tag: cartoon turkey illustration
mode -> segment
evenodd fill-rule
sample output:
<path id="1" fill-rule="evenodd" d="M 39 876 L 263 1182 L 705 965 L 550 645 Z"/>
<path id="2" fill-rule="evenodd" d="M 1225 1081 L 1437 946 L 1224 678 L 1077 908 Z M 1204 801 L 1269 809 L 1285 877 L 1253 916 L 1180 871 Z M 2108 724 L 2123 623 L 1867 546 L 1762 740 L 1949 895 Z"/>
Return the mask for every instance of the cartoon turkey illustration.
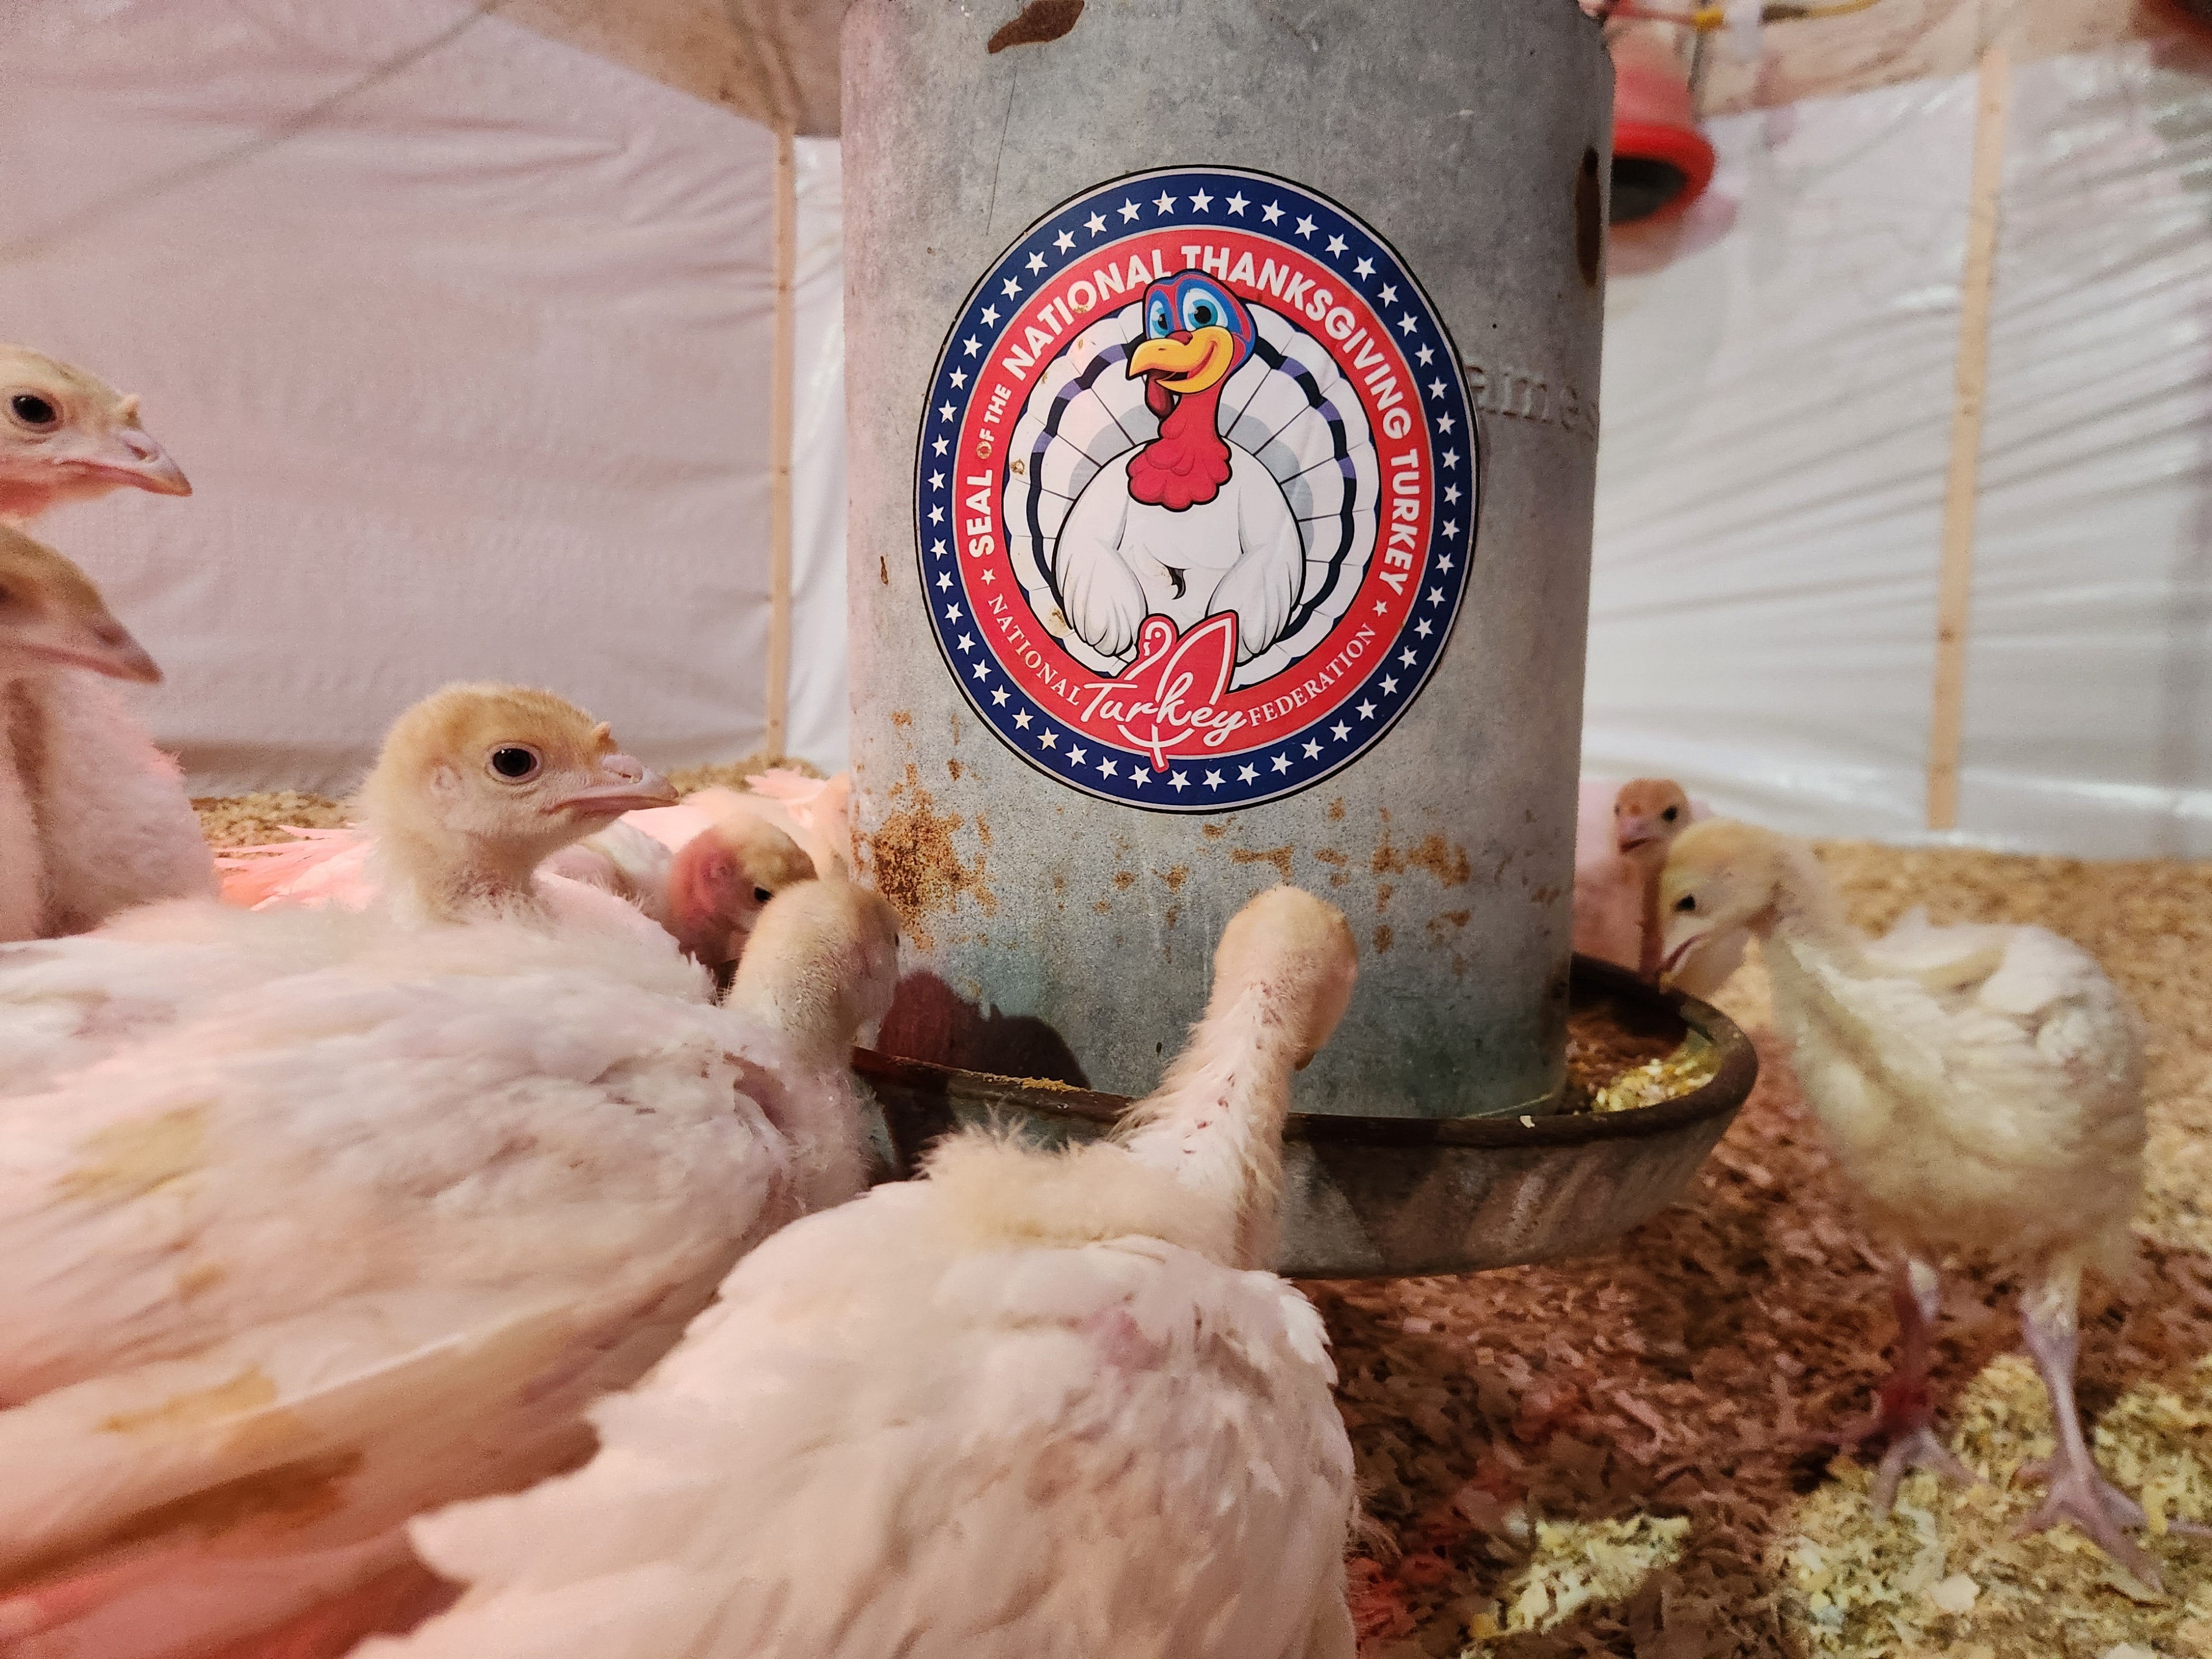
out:
<path id="1" fill-rule="evenodd" d="M 1092 324 L 1041 376 L 1012 436 L 1004 500 L 1012 555 L 1033 608 L 1071 653 L 1103 673 L 1118 674 L 1134 659 L 1145 618 L 1162 615 L 1184 634 L 1212 616 L 1234 616 L 1237 633 L 1235 686 L 1252 684 L 1286 668 L 1325 636 L 1355 594 L 1374 544 L 1378 468 L 1362 407 L 1328 352 L 1278 313 L 1243 301 L 1205 274 L 1190 270 L 1147 286 L 1139 302 Z"/>

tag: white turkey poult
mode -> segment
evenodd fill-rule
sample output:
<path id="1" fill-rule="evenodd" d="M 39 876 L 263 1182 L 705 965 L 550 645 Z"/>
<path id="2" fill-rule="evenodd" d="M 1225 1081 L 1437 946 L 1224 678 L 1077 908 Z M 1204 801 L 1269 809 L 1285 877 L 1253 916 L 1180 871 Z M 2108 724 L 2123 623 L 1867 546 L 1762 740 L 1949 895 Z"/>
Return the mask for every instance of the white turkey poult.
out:
<path id="1" fill-rule="evenodd" d="M 1279 887 L 1250 902 L 1222 933 L 1207 1012 L 1157 1093 L 1132 1109 L 1110 1140 L 1051 1152 L 974 1132 L 939 1146 L 922 1180 L 878 1186 L 860 1200 L 788 1228 L 738 1267 L 678 1347 L 639 1385 L 593 1409 L 601 1449 L 586 1468 L 514 1497 L 463 1505 L 415 1523 L 416 1547 L 439 1572 L 467 1586 L 459 1604 L 406 1638 L 365 1645 L 362 1659 L 1352 1659 L 1341 1556 L 1354 1507 L 1353 1470 L 1320 1316 L 1297 1290 L 1258 1267 L 1270 1257 L 1291 1072 L 1326 1041 L 1350 998 L 1356 956 L 1343 916 L 1301 890 Z"/>
<path id="2" fill-rule="evenodd" d="M 750 780 L 752 791 L 704 788 L 677 804 L 638 809 L 548 857 L 538 872 L 552 892 L 577 882 L 623 897 L 670 934 L 688 954 L 711 969 L 724 969 L 738 958 L 763 904 L 795 881 L 848 872 L 848 865 L 836 848 L 842 837 L 848 781 L 821 782 L 773 769 Z M 222 857 L 224 896 L 234 904 L 261 910 L 326 905 L 360 909 L 374 902 L 380 887 L 373 829 L 292 829 L 292 842 L 236 849 Z"/>
<path id="3" fill-rule="evenodd" d="M 156 900 L 215 893 L 216 872 L 175 762 L 156 748 L 108 682 L 155 683 L 161 675 L 149 656 L 112 615 L 92 582 L 67 558 L 5 524 L 0 524 L 0 942 L 82 933 L 119 911 Z"/>
<path id="4" fill-rule="evenodd" d="M 888 1009 L 896 975 L 897 927 L 883 900 L 844 881 L 807 882 L 770 903 L 724 1008 L 665 938 L 567 925 L 496 902 L 456 926 L 413 933 L 411 969 L 392 949 L 256 987 L 30 1095 L 0 1101 L 0 1241 L 11 1268 L 0 1287 L 0 1648 L 13 1659 L 168 1659 L 337 1652 L 430 1579 L 410 1556 L 403 1523 L 428 1505 L 512 1488 L 574 1463 L 591 1444 L 581 1409 L 603 1391 L 630 1383 L 672 1344 L 741 1253 L 809 1209 L 850 1197 L 861 1185 L 860 1093 L 847 1068 L 851 1043 Z"/>
<path id="5" fill-rule="evenodd" d="M 1351 603 L 1376 540 L 1380 471 L 1358 398 L 1331 355 L 1284 316 L 1196 270 L 1150 283 L 1139 303 L 1099 319 L 1043 371 L 1010 441 L 1004 507 L 1012 557 L 1033 611 L 1071 653 L 1100 672 L 1121 673 L 1135 660 L 1146 617 L 1165 617 L 1180 636 L 1218 618 L 1233 619 L 1232 686 L 1249 685 L 1279 671 L 1320 641 Z"/>
<path id="6" fill-rule="evenodd" d="M 1877 941 L 1856 935 L 1811 849 L 1760 829 L 1718 819 L 1692 826 L 1675 842 L 1662 882 L 1669 970 L 1747 932 L 1760 938 L 1778 1026 L 1790 1042 L 1799 1081 L 1871 1227 L 1902 1248 L 1892 1293 L 1899 1326 L 1899 1353 L 1873 1419 L 1843 1440 L 1887 1439 L 1874 1493 L 1884 1510 L 1908 1466 L 1973 1478 L 1937 1436 L 1928 1386 L 1942 1260 L 1952 1252 L 1981 1254 L 2020 1265 L 2030 1276 L 2020 1315 L 2027 1346 L 2050 1395 L 2059 1451 L 2039 1473 L 2049 1492 L 2022 1531 L 2069 1519 L 2148 1584 L 2159 1583 L 2153 1562 L 2124 1530 L 2144 1523 L 2145 1511 L 2098 1471 L 2084 1435 L 2074 1395 L 2079 1288 L 2085 1267 L 2118 1265 L 2131 1255 L 2130 1218 L 2142 1187 L 2145 1130 L 2141 1027 L 2124 998 L 2086 951 L 2039 927 L 1988 925 L 1934 927 L 1914 916 Z"/>
<path id="7" fill-rule="evenodd" d="M 662 985 L 704 984 L 666 949 L 666 935 L 617 899 L 581 886 L 539 882 L 533 863 L 641 802 L 668 799 L 669 786 L 615 749 L 607 726 L 550 694 L 502 685 L 456 685 L 419 702 L 396 720 L 362 792 L 372 821 L 391 829 L 389 900 L 364 915 L 252 915 L 209 899 L 146 905 L 118 915 L 94 933 L 0 951 L 0 1095 L 34 1092 L 55 1077 L 174 1023 L 206 1001 L 343 959 L 383 958 L 410 972 L 432 948 L 465 954 L 471 940 L 426 941 L 420 929 L 435 923 L 501 915 L 546 924 L 554 912 L 589 932 L 628 933 L 653 946 L 635 956 Z"/>

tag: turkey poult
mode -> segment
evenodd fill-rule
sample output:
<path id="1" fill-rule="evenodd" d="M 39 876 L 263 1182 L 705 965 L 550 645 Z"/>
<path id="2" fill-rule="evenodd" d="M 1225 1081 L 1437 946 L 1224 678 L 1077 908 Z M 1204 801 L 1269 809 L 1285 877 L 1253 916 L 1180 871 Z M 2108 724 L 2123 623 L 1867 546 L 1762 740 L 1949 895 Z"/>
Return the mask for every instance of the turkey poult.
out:
<path id="1" fill-rule="evenodd" d="M 645 946 L 617 934 L 571 951 L 513 912 L 423 936 L 431 956 L 411 979 L 340 966 L 260 987 L 36 1096 L 0 1102 L 0 1241 L 10 1264 L 0 1292 L 0 1647 L 17 1659 L 189 1659 L 218 1651 L 287 1652 L 286 1623 L 365 1635 L 412 1564 L 403 1522 L 428 1506 L 512 1488 L 575 1462 L 591 1443 L 580 1410 L 599 1393 L 631 1383 L 677 1340 L 740 1254 L 809 1208 L 851 1196 L 861 1185 L 859 1088 L 846 1070 L 851 1042 L 888 1008 L 896 976 L 896 926 L 882 899 L 845 883 L 805 882 L 767 907 L 759 927 L 775 946 L 747 957 L 726 1008 L 670 993 L 610 957 Z M 483 952 L 504 935 L 512 949 L 504 973 Z M 457 964 L 440 956 L 441 939 L 476 947 Z M 226 1647 L 267 1632 L 266 1647 Z"/>
<path id="2" fill-rule="evenodd" d="M 428 697 L 395 720 L 361 795 L 373 823 L 383 832 L 389 901 L 369 915 L 251 915 L 210 900 L 151 905 L 117 916 L 95 933 L 0 954 L 0 1096 L 33 1092 L 66 1072 L 178 1022 L 205 1001 L 342 961 L 383 961 L 402 974 L 414 971 L 434 948 L 450 958 L 481 948 L 495 965 L 511 957 L 514 943 L 425 942 L 421 929 L 435 923 L 508 918 L 544 929 L 555 917 L 590 932 L 639 936 L 648 979 L 661 986 L 690 985 L 703 998 L 704 979 L 677 961 L 665 934 L 616 898 L 568 883 L 558 890 L 532 873 L 543 858 L 640 802 L 666 800 L 669 787 L 614 748 L 606 726 L 549 693 L 499 685 L 457 685 Z M 171 779 L 193 843 L 206 856 L 188 805 Z M 214 892 L 213 867 L 206 866 L 204 891 Z"/>
<path id="3" fill-rule="evenodd" d="M 2129 1223 L 2142 1188 L 2145 1131 L 2140 1027 L 2125 1000 L 2090 957 L 2071 943 L 2034 926 L 1935 926 L 1912 918 L 1878 941 L 1856 936 L 1811 850 L 1766 831 L 1721 819 L 1693 826 L 1676 841 L 1662 883 L 1669 969 L 1747 931 L 1760 937 L 1778 1025 L 1790 1043 L 1799 1079 L 1872 1228 L 1902 1248 L 1893 1286 L 1900 1349 L 1874 1418 L 1850 1441 L 1887 1437 L 1874 1501 L 1886 1510 L 1907 1466 L 1973 1478 L 1936 1436 L 1928 1387 L 1940 1262 L 1948 1253 L 1984 1254 L 2017 1263 L 2031 1275 L 2021 1312 L 2026 1345 L 2050 1394 L 2059 1452 L 2042 1471 L 2048 1495 L 2022 1531 L 2070 1519 L 2147 1583 L 2159 1582 L 2151 1560 L 2123 1530 L 2144 1522 L 2144 1511 L 2098 1471 L 2086 1442 L 2074 1395 L 2079 1285 L 2085 1266 L 2124 1261 L 2132 1245 Z"/>
<path id="4" fill-rule="evenodd" d="M 1573 948 L 1579 952 L 1625 967 L 1649 979 L 1656 977 L 1659 959 L 1658 883 L 1672 840 L 1691 821 L 1690 802 L 1680 786 L 1668 780 L 1638 779 L 1622 785 L 1614 795 L 1600 834 L 1594 824 L 1587 833 L 1578 825 L 1573 910 Z"/>
<path id="5" fill-rule="evenodd" d="M 0 343 L 0 521 L 23 522 L 59 504 L 98 497 L 118 488 L 135 488 L 161 495 L 190 495 L 192 489 L 174 462 L 140 424 L 137 398 L 124 395 L 84 371 L 19 346 Z"/>
<path id="6" fill-rule="evenodd" d="M 1319 1316 L 1297 1291 L 1267 1272 L 1291 1071 L 1326 1040 L 1350 997 L 1355 951 L 1341 915 L 1302 891 L 1279 888 L 1251 902 L 1223 933 L 1208 1011 L 1158 1091 L 1132 1109 L 1111 1140 L 1050 1153 L 975 1132 L 940 1146 L 921 1181 L 890 1184 L 787 1230 L 739 1266 L 677 1348 L 638 1387 L 594 1408 L 601 1449 L 586 1468 L 517 1496 L 464 1505 L 415 1523 L 416 1548 L 440 1573 L 468 1587 L 455 1607 L 403 1639 L 368 1644 L 361 1659 L 1351 1659 L 1355 1649 L 1340 1559 L 1354 1506 L 1353 1469 Z"/>
<path id="7" fill-rule="evenodd" d="M 215 869 L 174 762 L 157 749 L 106 681 L 157 682 L 161 674 L 148 654 L 111 614 L 94 586 L 71 561 L 8 526 L 0 523 L 0 941 L 32 939 L 85 931 L 118 911 L 155 900 L 214 893 Z"/>

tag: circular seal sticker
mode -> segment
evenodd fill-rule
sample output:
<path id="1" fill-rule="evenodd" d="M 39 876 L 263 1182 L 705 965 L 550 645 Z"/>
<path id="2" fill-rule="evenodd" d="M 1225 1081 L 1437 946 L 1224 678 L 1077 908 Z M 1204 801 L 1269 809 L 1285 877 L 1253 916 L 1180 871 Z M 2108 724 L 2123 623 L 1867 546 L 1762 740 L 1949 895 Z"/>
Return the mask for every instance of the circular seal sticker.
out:
<path id="1" fill-rule="evenodd" d="M 1085 191 L 1036 223 L 1006 252 L 970 295 L 940 354 L 916 459 L 917 530 L 922 583 L 945 659 L 982 720 L 1022 758 L 1084 793 L 1153 811 L 1215 812 L 1256 805 L 1311 787 L 1361 757 L 1413 703 L 1440 659 L 1459 610 L 1474 537 L 1480 456 L 1455 352 L 1437 314 L 1389 245 L 1340 206 L 1299 185 L 1254 172 L 1196 167 L 1133 174 Z"/>

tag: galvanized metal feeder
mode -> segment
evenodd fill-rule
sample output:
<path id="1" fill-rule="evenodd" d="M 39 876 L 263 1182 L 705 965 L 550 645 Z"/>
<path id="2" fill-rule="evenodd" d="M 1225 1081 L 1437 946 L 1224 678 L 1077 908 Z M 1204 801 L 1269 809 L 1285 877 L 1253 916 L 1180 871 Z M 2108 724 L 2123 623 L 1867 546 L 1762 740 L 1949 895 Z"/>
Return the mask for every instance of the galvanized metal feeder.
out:
<path id="1" fill-rule="evenodd" d="M 854 784 L 860 871 L 900 908 L 916 965 L 882 1035 L 876 1077 L 895 1128 L 928 1095 L 959 1117 L 982 1101 L 1065 1133 L 1152 1085 L 1206 995 L 1212 940 L 1252 893 L 1289 879 L 1340 905 L 1362 942 L 1360 991 L 1333 1042 L 1300 1080 L 1287 1265 L 1315 1273 L 1433 1271 L 1534 1259 L 1628 1226 L 1681 1186 L 1749 1083 L 1724 1066 L 1684 1139 L 1562 1117 L 1575 803 L 1595 456 L 1611 76 L 1599 27 L 1571 0 L 1316 0 L 1291 15 L 1262 0 L 1039 0 L 1024 9 L 938 0 L 859 0 L 846 21 L 844 106 Z M 1492 1199 L 1535 1169 L 1587 1164 L 1602 1145 L 1613 1200 L 1568 1205 L 1587 1218 L 1504 1240 Z M 1741 1040 L 1708 1009 L 1689 1024 L 1730 1054 Z M 1007 1085 L 1008 1077 L 1083 1086 L 1097 1096 Z"/>

